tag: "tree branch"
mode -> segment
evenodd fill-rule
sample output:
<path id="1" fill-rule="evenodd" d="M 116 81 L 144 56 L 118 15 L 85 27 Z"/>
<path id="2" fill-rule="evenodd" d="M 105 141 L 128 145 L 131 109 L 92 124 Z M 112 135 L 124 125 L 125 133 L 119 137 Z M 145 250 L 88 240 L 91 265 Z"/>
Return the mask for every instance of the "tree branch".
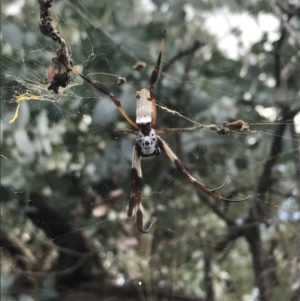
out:
<path id="1" fill-rule="evenodd" d="M 64 217 L 52 207 L 49 206 L 47 197 L 38 192 L 31 192 L 29 196 L 29 207 L 26 208 L 26 212 L 27 216 L 38 228 L 42 229 L 55 245 L 59 246 L 61 248 L 57 248 L 59 255 L 56 266 L 58 271 L 63 270 L 63 271 L 72 270 L 66 277 L 59 278 L 59 284 L 65 285 L 72 287 L 78 282 L 88 279 L 92 276 L 92 266 L 100 271 L 104 271 L 96 256 L 91 256 L 91 251 L 85 239 L 80 230 L 75 230 L 65 217 Z M 69 248 L 70 252 L 64 250 Z"/>
<path id="2" fill-rule="evenodd" d="M 11 234 L 7 233 L 7 231 L 2 228 L 0 228 L 0 245 L 1 249 L 5 249 L 15 260 L 17 266 L 22 270 L 27 270 L 36 263 L 36 259 L 30 250 L 22 243 L 23 242 Z"/>
<path id="3" fill-rule="evenodd" d="M 284 105 L 280 105 L 281 109 L 282 122 L 277 127 L 274 133 L 273 139 L 267 160 L 264 165 L 262 173 L 258 180 L 256 187 L 256 196 L 250 209 L 248 216 L 244 221 L 243 225 L 237 228 L 231 227 L 228 228 L 228 233 L 224 239 L 218 243 L 216 250 L 220 251 L 224 249 L 229 242 L 233 241 L 242 236 L 247 240 L 252 256 L 256 284 L 259 289 L 259 297 L 261 301 L 267 301 L 271 300 L 272 290 L 268 276 L 264 253 L 263 249 L 259 225 L 267 216 L 268 209 L 264 201 L 264 194 L 269 191 L 274 183 L 272 176 L 272 170 L 281 154 L 282 148 L 282 143 L 283 135 L 289 121 L 293 119 L 295 115 L 295 110 L 292 111 L 289 102 L 284 102 Z M 278 93 L 283 100 L 288 99 L 288 81 L 294 70 L 294 67 L 296 56 L 293 56 L 285 67 L 280 71 L 280 75 L 276 77 L 277 82 L 275 95 L 274 100 L 278 99 Z M 279 67 L 278 62 L 275 58 L 275 72 Z M 281 37 L 278 45 L 282 45 L 282 41 L 283 37 Z M 276 52 L 279 53 L 280 49 L 279 47 Z M 269 2 L 274 2 L 273 0 L 269 0 Z"/>
<path id="4" fill-rule="evenodd" d="M 205 301 L 215 301 L 215 295 L 213 285 L 213 278 L 212 263 L 211 252 L 207 252 L 207 253 L 204 257 L 204 283 L 206 291 L 206 297 Z"/>
<path id="5" fill-rule="evenodd" d="M 292 138 L 293 157 L 295 168 L 295 173 L 297 192 L 294 196 L 299 209 L 298 209 L 300 212 L 300 150 L 299 135 L 296 133 L 295 128 L 295 123 L 293 122 L 294 123 L 290 125 L 290 131 Z M 299 301 L 300 299 L 300 282 L 295 279 L 297 279 L 299 275 L 299 271 L 297 271 L 297 268 L 292 267 L 291 272 L 291 289 L 292 293 L 291 296 L 290 301 Z M 297 265 L 297 261 L 299 266 L 300 260 L 300 240 L 298 237 L 298 253 L 296 256 L 296 263 Z M 297 223 L 298 233 L 300 233 L 300 222 L 298 221 Z"/>
<path id="6" fill-rule="evenodd" d="M 280 8 L 277 4 L 275 0 L 268 0 L 272 9 L 274 12 L 280 19 L 284 27 L 294 41 L 299 51 L 300 49 L 300 36 L 294 29 L 290 24 L 286 18 L 284 17 L 284 13 L 282 12 Z"/>

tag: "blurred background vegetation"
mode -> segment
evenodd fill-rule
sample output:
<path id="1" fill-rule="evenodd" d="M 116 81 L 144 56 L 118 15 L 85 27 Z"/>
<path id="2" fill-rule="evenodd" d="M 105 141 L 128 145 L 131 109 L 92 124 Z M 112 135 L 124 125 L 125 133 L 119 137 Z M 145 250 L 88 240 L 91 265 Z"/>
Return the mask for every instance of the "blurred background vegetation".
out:
<path id="1" fill-rule="evenodd" d="M 135 135 L 117 133 L 116 129 L 130 128 L 110 99 L 99 93 L 74 74 L 69 84 L 57 94 L 47 90 L 47 71 L 59 45 L 39 32 L 39 1 L 3 1 L 1 16 L 1 187 L 1 292 L 2 300 L 220 300 L 300 300 L 300 226 L 300 222 L 299 91 L 300 1 L 282 1 L 280 5 L 273 1 L 205 1 L 139 0 L 123 1 L 53 1 L 52 16 L 60 33 L 66 40 L 77 69 L 106 85 L 120 100 L 127 113 L 135 119 L 135 91 L 149 87 L 149 79 L 156 61 L 163 30 L 167 30 L 161 73 L 156 86 L 157 103 L 169 109 L 158 108 L 158 128 L 190 127 L 195 122 L 206 125 L 241 119 L 249 123 L 251 132 L 233 131 L 222 137 L 207 128 L 179 134 L 170 133 L 163 136 L 192 175 L 211 188 L 220 186 L 228 174 L 230 180 L 220 191 L 221 196 L 237 198 L 250 195 L 248 202 L 234 204 L 218 203 L 200 192 L 179 173 L 164 154 L 142 161 L 143 181 L 142 200 L 146 222 L 156 221 L 150 234 L 141 234 L 136 231 L 135 217 L 129 219 L 126 214 L 131 184 L 131 156 Z M 27 101 L 21 101 L 18 119 L 9 125 L 17 106 L 15 98 L 27 92 Z M 142 70 L 135 70 L 131 67 L 141 60 L 148 65 Z M 127 83 L 121 86 L 117 84 L 119 76 L 126 78 Z"/>

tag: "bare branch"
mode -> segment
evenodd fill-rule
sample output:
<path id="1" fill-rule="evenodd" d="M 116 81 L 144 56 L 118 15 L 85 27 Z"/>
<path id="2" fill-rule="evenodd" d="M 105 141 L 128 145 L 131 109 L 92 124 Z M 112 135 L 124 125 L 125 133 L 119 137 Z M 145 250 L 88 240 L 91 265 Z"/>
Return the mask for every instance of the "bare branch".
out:
<path id="1" fill-rule="evenodd" d="M 268 0 L 272 9 L 277 16 L 279 17 L 282 22 L 283 26 L 293 39 L 295 43 L 299 51 L 300 49 L 300 36 L 290 24 L 285 16 L 285 15 L 277 4 L 275 0 Z"/>
<path id="2" fill-rule="evenodd" d="M 10 234 L 5 230 L 2 228 L 0 228 L 0 249 L 4 249 L 14 258 L 17 265 L 20 269 L 25 270 L 26 270 L 32 266 L 36 263 L 36 259 L 32 253 L 30 249 L 29 249 L 23 244 L 21 240 L 11 234 Z"/>
<path id="3" fill-rule="evenodd" d="M 242 236 L 247 240 L 252 257 L 256 284 L 259 289 L 259 297 L 261 301 L 267 301 L 271 300 L 272 292 L 272 287 L 270 286 L 270 282 L 267 263 L 265 260 L 264 251 L 262 247 L 262 243 L 259 225 L 267 216 L 268 209 L 264 201 L 264 194 L 270 190 L 274 183 L 272 176 L 272 170 L 278 159 L 281 154 L 282 148 L 282 143 L 283 135 L 289 121 L 293 119 L 297 110 L 291 110 L 290 103 L 286 102 L 281 107 L 282 122 L 278 124 L 276 130 L 275 130 L 268 157 L 264 165 L 262 173 L 257 182 L 256 191 L 256 196 L 250 209 L 249 213 L 242 226 L 236 228 L 232 227 L 228 227 L 228 233 L 224 239 L 218 243 L 216 250 L 221 251 L 231 242 Z M 288 99 L 288 80 L 293 73 L 296 56 L 293 56 L 288 63 L 280 72 L 278 71 L 280 67 L 275 59 L 275 69 L 278 73 L 277 78 L 277 100 L 279 91 L 280 93 L 280 97 L 285 100 Z M 282 45 L 282 36 L 278 45 L 278 46 Z M 276 3 L 272 0 L 268 0 L 271 2 Z M 278 48 L 277 53 L 281 50 Z M 292 139 L 296 141 L 298 139 Z"/>
<path id="4" fill-rule="evenodd" d="M 300 150 L 299 135 L 296 133 L 295 128 L 295 123 L 294 123 L 290 125 L 290 132 L 292 137 L 293 153 L 293 157 L 295 168 L 296 187 L 296 193 L 294 196 L 298 205 L 299 211 L 300 209 Z M 300 291 L 300 285 L 299 281 L 296 280 L 297 276 L 295 277 L 299 272 L 297 272 L 297 267 L 293 272 L 293 268 L 292 266 L 291 285 L 292 295 L 290 300 L 293 301 L 299 301 Z M 296 264 L 300 262 L 300 240 L 298 237 L 298 253 L 296 256 Z M 299 221 L 297 226 L 298 230 L 298 234 L 300 231 L 300 225 Z M 292 280 L 295 279 L 294 281 Z"/>
<path id="5" fill-rule="evenodd" d="M 212 259 L 212 253 L 208 251 L 207 251 L 205 255 L 204 256 L 204 283 L 206 291 L 206 297 L 205 301 L 215 301 L 215 296 L 213 284 L 213 278 Z"/>
<path id="6" fill-rule="evenodd" d="M 157 86 L 157 90 L 156 94 L 159 95 L 160 95 L 161 90 L 162 86 L 162 81 L 164 76 L 167 72 L 170 67 L 178 60 L 185 56 L 194 54 L 197 50 L 205 45 L 204 43 L 198 40 L 195 40 L 192 45 L 187 47 L 187 48 L 180 51 L 165 64 L 163 66 L 161 70 L 161 78 Z"/>
<path id="7" fill-rule="evenodd" d="M 203 200 L 207 206 L 211 208 L 214 213 L 220 218 L 229 226 L 235 226 L 235 224 L 234 220 L 230 219 L 229 216 L 227 216 L 225 212 L 221 210 L 219 206 L 217 206 L 213 203 L 210 200 L 205 194 L 198 190 L 196 191 L 199 198 L 201 198 L 202 202 Z"/>

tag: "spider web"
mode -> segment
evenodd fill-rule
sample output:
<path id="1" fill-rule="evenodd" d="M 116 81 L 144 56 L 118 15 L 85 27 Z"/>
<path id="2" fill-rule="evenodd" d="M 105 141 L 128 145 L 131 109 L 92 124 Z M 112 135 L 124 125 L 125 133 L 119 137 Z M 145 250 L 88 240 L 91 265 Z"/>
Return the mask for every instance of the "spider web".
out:
<path id="1" fill-rule="evenodd" d="M 216 203 L 199 193 L 173 166 L 163 154 L 142 162 L 143 176 L 142 200 L 146 222 L 156 221 L 150 235 L 141 235 L 136 231 L 135 218 L 128 219 L 126 214 L 131 185 L 130 172 L 134 135 L 115 132 L 129 127 L 111 100 L 100 94 L 73 73 L 68 86 L 57 94 L 46 89 L 47 68 L 60 45 L 41 35 L 38 28 L 39 7 L 36 1 L 4 3 L 2 15 L 1 158 L 1 237 L 2 295 L 9 300 L 60 300 L 64 298 L 84 298 L 92 300 L 102 297 L 103 291 L 83 289 L 80 285 L 87 282 L 83 268 L 88 260 L 96 262 L 94 278 L 103 285 L 106 274 L 110 275 L 110 284 L 115 286 L 115 293 L 106 298 L 125 299 L 124 288 L 146 300 L 174 294 L 174 300 L 180 295 L 204 299 L 208 291 L 209 283 L 213 283 L 212 300 L 254 300 L 258 298 L 258 287 L 254 281 L 252 255 L 245 239 L 232 240 L 219 252 L 215 252 L 228 237 L 230 228 L 220 213 L 241 226 L 254 202 L 261 201 L 262 220 L 259 224 L 262 253 L 276 268 L 269 288 L 282 291 L 273 300 L 287 300 L 298 269 L 292 267 L 297 258 L 299 208 L 297 204 L 299 172 L 299 150 L 300 114 L 284 120 L 282 113 L 282 101 L 296 111 L 299 107 L 299 90 L 295 75 L 300 68 L 297 61 L 290 79 L 288 97 L 276 97 L 275 48 L 272 43 L 280 39 L 280 23 L 274 13 L 254 2 L 248 7 L 228 4 L 221 7 L 218 2 L 191 3 L 147 1 L 125 3 L 121 1 L 94 3 L 54 2 L 51 11 L 60 33 L 66 40 L 77 69 L 104 84 L 118 97 L 129 116 L 135 117 L 135 93 L 142 88 L 149 88 L 149 79 L 157 58 L 163 28 L 167 31 L 160 78 L 155 87 L 158 106 L 157 128 L 174 128 L 216 124 L 241 119 L 249 123 L 251 132 L 234 131 L 222 137 L 206 127 L 190 132 L 164 134 L 164 138 L 190 173 L 210 188 L 219 187 L 228 175 L 229 181 L 219 192 L 223 197 L 251 195 L 250 201 L 232 205 Z M 275 151 L 277 161 L 272 166 L 270 180 L 273 184 L 264 197 L 258 194 L 259 180 L 274 144 L 274 136 L 281 139 L 281 148 Z M 286 38 L 285 44 L 279 53 L 281 68 L 287 67 L 296 52 L 291 39 Z M 192 54 L 180 55 L 183 50 L 191 48 L 196 40 L 204 44 Z M 143 70 L 133 70 L 132 66 L 141 61 L 147 65 Z M 24 290 L 24 279 L 29 279 L 34 289 Z M 16 99 L 20 102 L 18 117 L 10 124 L 17 106 Z M 118 77 L 126 77 L 126 83 L 118 87 Z M 73 258 L 69 265 L 62 261 L 63 255 Z M 278 130 L 283 123 L 286 127 L 283 133 Z M 38 221 L 37 211 L 44 214 Z M 296 133 L 290 131 L 294 122 Z M 25 253 L 14 253 L 15 249 Z"/>

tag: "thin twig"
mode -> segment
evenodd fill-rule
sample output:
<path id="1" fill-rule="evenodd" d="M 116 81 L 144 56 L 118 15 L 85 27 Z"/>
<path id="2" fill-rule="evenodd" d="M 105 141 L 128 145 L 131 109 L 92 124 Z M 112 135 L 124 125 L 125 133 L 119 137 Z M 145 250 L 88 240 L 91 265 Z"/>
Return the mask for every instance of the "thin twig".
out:
<path id="1" fill-rule="evenodd" d="M 161 90 L 162 86 L 162 81 L 164 76 L 167 72 L 170 67 L 178 60 L 185 56 L 194 54 L 197 50 L 205 45 L 204 43 L 198 40 L 195 40 L 192 45 L 180 51 L 165 64 L 164 65 L 161 70 L 161 78 L 157 85 L 157 88 L 156 95 L 160 95 Z"/>
<path id="2" fill-rule="evenodd" d="M 50 38 L 61 45 L 61 48 L 57 50 L 56 56 L 51 59 L 55 66 L 49 66 L 47 80 L 50 84 L 47 90 L 52 90 L 57 94 L 59 87 L 67 87 L 70 78 L 69 73 L 72 69 L 73 65 L 73 61 L 69 53 L 66 41 L 60 34 L 55 25 L 52 18 L 50 9 L 52 5 L 53 0 L 39 0 L 40 8 L 40 18 L 39 27 L 42 34 Z"/>

